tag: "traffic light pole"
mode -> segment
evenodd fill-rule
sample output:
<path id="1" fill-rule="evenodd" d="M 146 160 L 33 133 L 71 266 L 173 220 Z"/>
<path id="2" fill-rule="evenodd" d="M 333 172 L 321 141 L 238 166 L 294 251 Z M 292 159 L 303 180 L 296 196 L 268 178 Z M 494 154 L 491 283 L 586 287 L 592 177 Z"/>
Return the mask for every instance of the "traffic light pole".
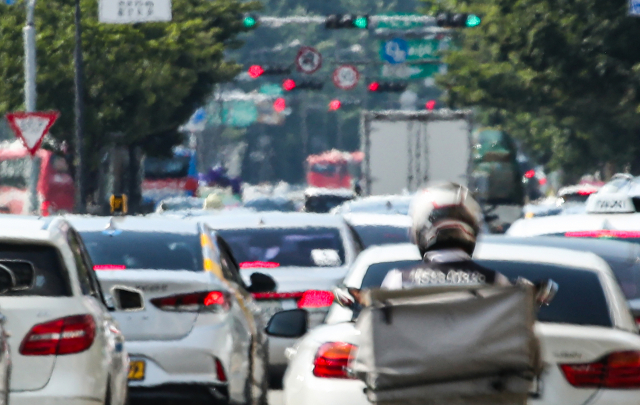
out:
<path id="1" fill-rule="evenodd" d="M 25 83 L 24 87 L 25 109 L 26 112 L 36 112 L 36 106 L 37 95 L 36 78 L 37 74 L 36 49 L 35 8 L 36 0 L 27 0 L 26 4 L 26 23 L 23 29 L 24 48 L 25 54 L 24 65 Z M 29 213 L 36 214 L 38 210 L 38 204 L 37 185 L 39 174 L 38 165 L 38 158 L 32 156 L 30 162 L 29 187 Z"/>
<path id="2" fill-rule="evenodd" d="M 75 122 L 75 167 L 76 189 L 76 211 L 82 214 L 86 212 L 85 168 L 83 154 L 84 156 L 84 88 L 83 65 L 81 20 L 80 0 L 75 0 L 75 38 L 74 61 L 74 67 L 75 71 L 74 76 L 75 106 L 74 104 Z"/>

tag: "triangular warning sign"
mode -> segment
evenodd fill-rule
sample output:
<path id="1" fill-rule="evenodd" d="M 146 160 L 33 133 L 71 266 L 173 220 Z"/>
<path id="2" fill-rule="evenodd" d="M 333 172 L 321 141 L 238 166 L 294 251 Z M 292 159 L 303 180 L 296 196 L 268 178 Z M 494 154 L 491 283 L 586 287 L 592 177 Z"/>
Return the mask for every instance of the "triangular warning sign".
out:
<path id="1" fill-rule="evenodd" d="M 59 112 L 15 112 L 6 114 L 7 121 L 14 132 L 17 138 L 21 140 L 32 156 L 36 153 L 40 146 L 44 137 L 53 125 L 59 116 Z"/>

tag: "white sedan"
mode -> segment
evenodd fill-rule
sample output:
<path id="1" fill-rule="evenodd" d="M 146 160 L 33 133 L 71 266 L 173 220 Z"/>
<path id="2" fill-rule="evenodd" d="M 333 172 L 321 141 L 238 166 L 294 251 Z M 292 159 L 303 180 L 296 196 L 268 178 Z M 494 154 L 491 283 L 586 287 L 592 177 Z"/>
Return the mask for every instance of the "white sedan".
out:
<path id="1" fill-rule="evenodd" d="M 640 337 L 623 295 L 608 265 L 599 257 L 593 254 L 561 249 L 497 244 L 480 244 L 474 257 L 486 266 L 502 272 L 510 278 L 523 276 L 533 281 L 552 279 L 559 284 L 559 292 L 550 306 L 541 309 L 536 331 L 542 342 L 545 367 L 538 383 L 533 385 L 529 403 L 533 405 L 582 404 L 637 404 L 640 393 Z M 358 334 L 350 320 L 351 312 L 335 306 L 326 321 L 332 323 L 313 329 L 288 351 L 290 362 L 284 381 L 284 400 L 286 405 L 341 405 L 370 404 L 362 391 L 365 387 L 361 381 L 350 379 L 347 373 L 347 365 L 358 345 Z M 345 279 L 345 286 L 358 289 L 377 287 L 389 270 L 417 262 L 421 258 L 414 245 L 373 247 L 362 253 Z"/>
<path id="2" fill-rule="evenodd" d="M 4 315 L 11 349 L 12 371 L 10 382 L 10 404 L 16 405 L 122 405 L 126 402 L 129 359 L 124 346 L 124 338 L 110 312 L 79 236 L 66 220 L 58 218 L 53 220 L 34 217 L 0 216 L 0 263 L 12 269 L 16 279 L 25 283 L 23 290 L 7 292 L 0 297 L 0 306 Z"/>

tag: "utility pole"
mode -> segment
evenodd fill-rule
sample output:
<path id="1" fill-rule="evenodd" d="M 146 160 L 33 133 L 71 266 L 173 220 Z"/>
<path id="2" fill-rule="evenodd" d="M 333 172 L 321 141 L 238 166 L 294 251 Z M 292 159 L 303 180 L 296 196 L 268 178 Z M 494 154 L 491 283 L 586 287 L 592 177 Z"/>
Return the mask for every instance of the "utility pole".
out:
<path id="1" fill-rule="evenodd" d="M 25 74 L 25 83 L 24 87 L 25 107 L 26 112 L 36 112 L 36 73 L 37 69 L 36 60 L 36 40 L 35 17 L 35 0 L 27 0 L 26 4 L 26 23 L 23 29 L 23 33 L 25 56 L 24 66 Z M 29 213 L 36 214 L 38 210 L 38 201 L 37 186 L 39 174 L 39 159 L 33 155 L 30 160 L 29 191 Z"/>
<path id="2" fill-rule="evenodd" d="M 76 155 L 75 160 L 76 194 L 76 211 L 81 214 L 86 212 L 85 170 L 83 157 L 84 153 L 84 86 L 83 67 L 81 19 L 80 0 L 75 0 L 75 39 L 74 62 L 75 73 L 74 78 L 75 102 L 74 110 L 75 116 L 75 151 Z"/>

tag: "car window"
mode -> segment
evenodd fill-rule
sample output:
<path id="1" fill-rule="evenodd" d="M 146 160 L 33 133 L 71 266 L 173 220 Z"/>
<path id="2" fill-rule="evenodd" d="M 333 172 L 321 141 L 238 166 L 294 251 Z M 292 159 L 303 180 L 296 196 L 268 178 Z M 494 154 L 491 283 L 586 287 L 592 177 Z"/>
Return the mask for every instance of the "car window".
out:
<path id="1" fill-rule="evenodd" d="M 93 270 L 88 267 L 87 263 L 84 259 L 81 246 L 78 238 L 72 230 L 70 230 L 67 235 L 69 246 L 73 255 L 77 270 L 78 278 L 81 289 L 82 295 L 91 295 L 95 296 L 99 295 L 92 284 L 89 273 Z"/>
<path id="2" fill-rule="evenodd" d="M 338 228 L 320 227 L 280 228 L 225 230 L 217 231 L 229 245 L 234 256 L 241 268 L 297 266 L 295 267 L 334 267 L 343 265 L 345 261 L 345 251 L 343 239 Z"/>
<path id="3" fill-rule="evenodd" d="M 105 231 L 100 232 L 80 232 L 95 268 L 95 270 L 132 270 L 130 269 L 204 271 L 201 242 L 198 234 L 186 234 L 163 232 Z"/>
<path id="4" fill-rule="evenodd" d="M 542 307 L 538 315 L 539 320 L 545 322 L 612 327 L 612 323 L 609 306 L 598 275 L 591 271 L 561 266 L 524 262 L 479 260 L 478 263 L 484 266 L 500 272 L 512 280 L 522 277 L 535 283 L 549 279 L 554 280 L 559 286 L 558 292 L 550 306 Z"/>
<path id="5" fill-rule="evenodd" d="M 552 303 L 548 306 L 541 308 L 537 318 L 543 322 L 612 327 L 612 322 L 606 297 L 597 274 L 591 271 L 559 266 L 525 262 L 497 261 L 485 261 L 479 260 L 479 264 L 500 272 L 512 280 L 522 277 L 534 282 L 552 279 L 559 285 L 559 291 Z M 361 288 L 379 288 L 385 276 L 390 270 L 408 268 L 420 263 L 420 261 L 397 261 L 399 262 L 378 263 L 371 265 L 364 276 Z"/>
<path id="6" fill-rule="evenodd" d="M 366 248 L 376 245 L 380 245 L 404 243 L 410 242 L 409 233 L 409 228 L 393 226 L 367 225 L 354 226 L 354 227 L 365 247 Z"/>
<path id="7" fill-rule="evenodd" d="M 57 248 L 48 245 L 18 244 L 0 243 L 0 260 L 21 260 L 29 262 L 34 265 L 35 275 L 34 285 L 31 289 L 20 291 L 7 292 L 2 296 L 42 296 L 51 297 L 72 296 L 68 273 L 63 261 Z"/>

